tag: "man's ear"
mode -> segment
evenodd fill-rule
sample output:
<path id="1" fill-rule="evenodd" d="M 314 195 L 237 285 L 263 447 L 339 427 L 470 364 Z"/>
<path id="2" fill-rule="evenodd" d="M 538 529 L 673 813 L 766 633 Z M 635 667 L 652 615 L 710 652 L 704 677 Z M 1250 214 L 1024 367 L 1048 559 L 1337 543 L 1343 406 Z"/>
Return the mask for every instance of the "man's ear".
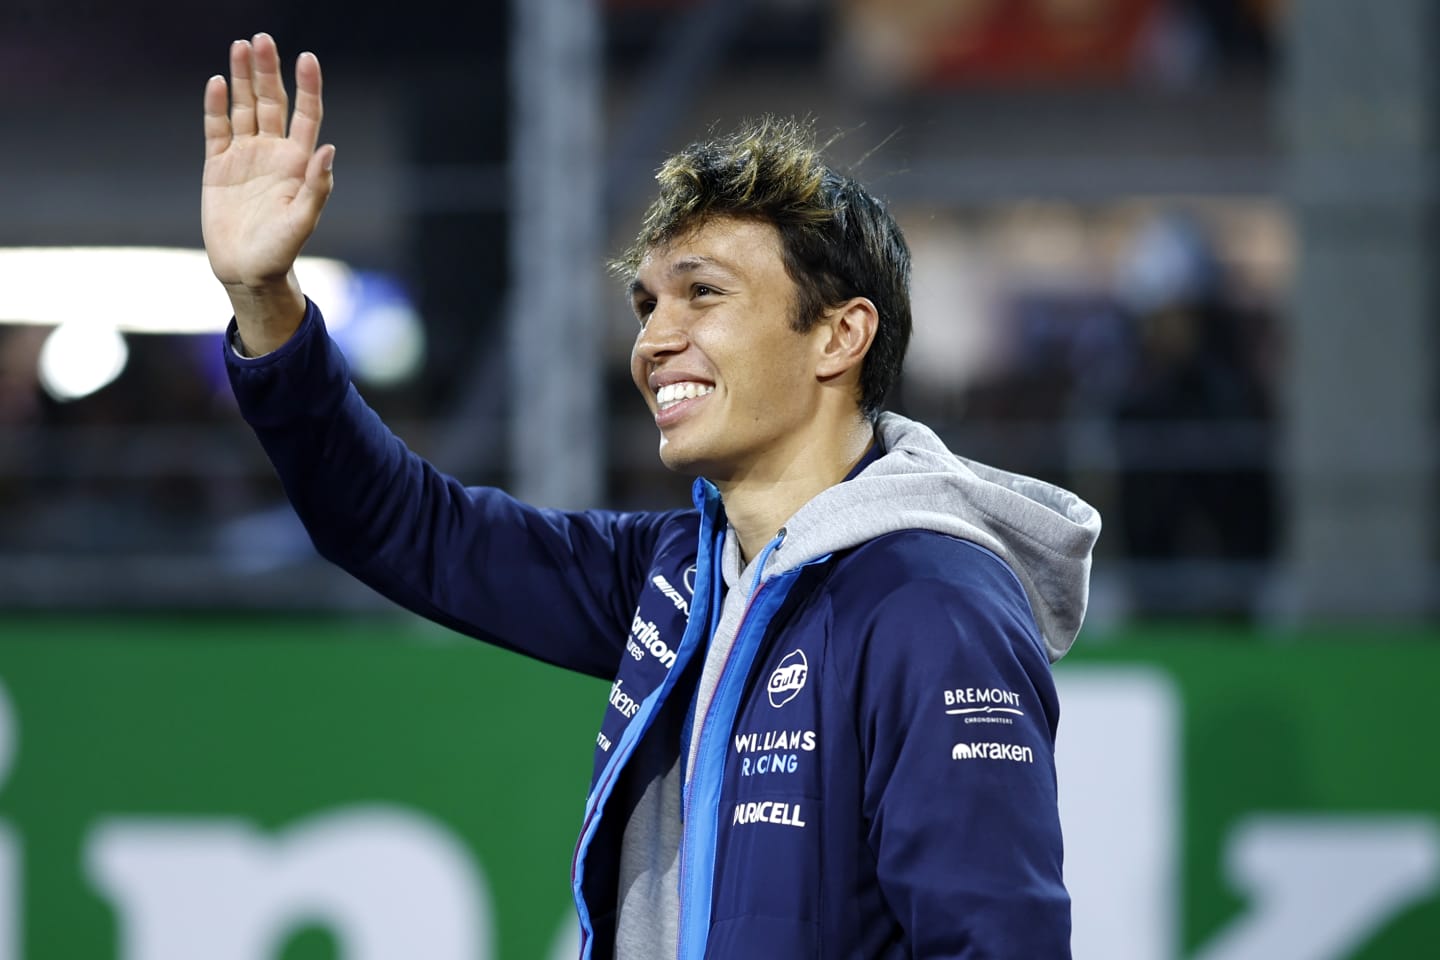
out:
<path id="1" fill-rule="evenodd" d="M 823 331 L 815 374 L 822 380 L 833 379 L 853 370 L 857 376 L 864 358 L 873 342 L 878 326 L 878 312 L 872 301 L 864 297 L 856 297 L 826 311 L 817 325 Z"/>

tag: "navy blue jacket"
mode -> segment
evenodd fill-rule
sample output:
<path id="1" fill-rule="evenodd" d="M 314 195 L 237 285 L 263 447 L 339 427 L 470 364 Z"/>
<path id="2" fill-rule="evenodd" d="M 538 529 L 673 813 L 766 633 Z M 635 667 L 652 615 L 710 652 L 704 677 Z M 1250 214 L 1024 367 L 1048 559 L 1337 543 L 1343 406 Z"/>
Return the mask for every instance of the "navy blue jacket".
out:
<path id="1" fill-rule="evenodd" d="M 695 509 L 653 513 L 565 512 L 530 507 L 496 489 L 466 487 L 410 453 L 361 400 L 313 305 L 297 336 L 274 354 L 250 361 L 226 353 L 237 397 L 320 552 L 399 604 L 459 631 L 551 663 L 612 681 L 572 874 L 586 957 L 613 955 L 619 838 L 651 770 L 673 760 L 702 728 L 694 772 L 684 787 L 680 936 L 681 958 L 1068 958 L 1069 900 L 1063 883 L 1053 746 L 1059 710 L 1045 646 L 1025 588 L 1011 566 L 981 544 L 933 530 L 902 529 L 799 562 L 758 580 L 703 724 L 690 715 L 697 679 L 724 592 L 718 568 L 725 530 L 722 503 L 711 484 L 696 481 Z"/>

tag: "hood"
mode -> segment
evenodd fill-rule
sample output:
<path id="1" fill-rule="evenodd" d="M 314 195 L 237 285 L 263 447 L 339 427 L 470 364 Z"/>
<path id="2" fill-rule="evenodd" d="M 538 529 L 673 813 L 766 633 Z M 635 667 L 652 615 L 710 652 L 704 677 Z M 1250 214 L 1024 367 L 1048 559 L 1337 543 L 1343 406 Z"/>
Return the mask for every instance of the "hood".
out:
<path id="1" fill-rule="evenodd" d="M 888 412 L 878 420 L 877 431 L 886 453 L 857 476 L 822 492 L 802 507 L 786 524 L 782 548 L 769 551 L 761 576 L 766 578 L 823 555 L 859 545 L 881 535 L 911 529 L 931 530 L 976 543 L 997 554 L 1014 571 L 1025 590 L 1052 663 L 1067 653 L 1080 628 L 1087 607 L 1091 553 L 1102 526 L 1098 511 L 1071 492 L 1036 479 L 995 468 L 952 454 L 929 427 Z"/>

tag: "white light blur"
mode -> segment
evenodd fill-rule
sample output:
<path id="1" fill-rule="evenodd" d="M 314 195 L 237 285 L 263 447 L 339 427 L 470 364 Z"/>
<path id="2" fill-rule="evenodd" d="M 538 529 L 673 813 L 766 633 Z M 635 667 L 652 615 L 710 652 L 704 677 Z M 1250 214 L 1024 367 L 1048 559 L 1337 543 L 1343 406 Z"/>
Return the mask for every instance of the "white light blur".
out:
<path id="1" fill-rule="evenodd" d="M 38 359 L 39 382 L 49 395 L 61 402 L 79 399 L 96 392 L 116 379 L 124 369 L 128 359 L 128 349 L 123 336 L 104 320 L 62 322 L 52 330 L 43 344 Z"/>
<path id="2" fill-rule="evenodd" d="M 424 358 L 426 341 L 423 325 L 414 309 L 405 304 L 392 302 L 361 310 L 342 342 L 347 357 L 357 376 L 368 383 L 383 387 L 395 386 L 412 378 L 419 370 Z"/>
<path id="3" fill-rule="evenodd" d="M 36 247 L 0 249 L 0 322 L 60 326 L 102 319 L 120 333 L 217 333 L 223 330 L 233 311 L 202 250 L 128 247 Z M 341 329 L 353 314 L 355 292 L 352 272 L 342 261 L 304 256 L 296 262 L 296 275 L 307 296 L 326 305 L 327 327 Z"/>

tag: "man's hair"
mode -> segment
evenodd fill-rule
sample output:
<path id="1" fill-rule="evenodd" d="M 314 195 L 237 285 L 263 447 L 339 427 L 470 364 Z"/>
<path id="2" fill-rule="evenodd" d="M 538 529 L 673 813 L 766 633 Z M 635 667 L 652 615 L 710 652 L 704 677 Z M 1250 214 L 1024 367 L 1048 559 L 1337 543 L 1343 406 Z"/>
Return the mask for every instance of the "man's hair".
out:
<path id="1" fill-rule="evenodd" d="M 689 145 L 667 160 L 656 174 L 660 193 L 645 214 L 637 239 L 613 265 L 616 272 L 632 277 L 646 253 L 717 217 L 733 217 L 769 223 L 778 230 L 785 269 L 798 288 L 793 328 L 802 333 L 818 322 L 824 310 L 858 296 L 870 298 L 879 313 L 876 335 L 861 366 L 859 407 L 868 418 L 876 417 L 902 366 L 912 327 L 909 291 L 910 253 L 901 231 L 883 203 L 852 178 L 835 172 L 825 163 L 810 123 L 766 117 L 747 123 L 729 135 Z"/>

